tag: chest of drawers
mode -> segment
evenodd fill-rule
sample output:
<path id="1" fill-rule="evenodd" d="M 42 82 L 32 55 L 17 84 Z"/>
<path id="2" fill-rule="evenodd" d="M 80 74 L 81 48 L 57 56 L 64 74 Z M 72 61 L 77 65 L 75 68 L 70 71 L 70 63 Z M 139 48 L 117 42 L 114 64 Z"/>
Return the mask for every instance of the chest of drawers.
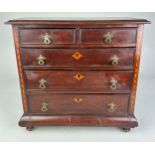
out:
<path id="1" fill-rule="evenodd" d="M 24 113 L 19 123 L 20 126 L 25 127 L 29 130 L 36 126 L 44 126 L 50 125 L 57 126 L 61 125 L 72 126 L 110 126 L 123 128 L 125 132 L 128 131 L 132 128 L 138 125 L 137 121 L 134 115 L 134 111 L 136 91 L 140 58 L 143 29 L 144 24 L 150 23 L 149 21 L 141 19 L 75 19 L 42 19 L 26 18 L 24 19 L 11 20 L 6 23 L 8 24 L 12 24 L 13 30 L 19 74 L 21 89 Z"/>

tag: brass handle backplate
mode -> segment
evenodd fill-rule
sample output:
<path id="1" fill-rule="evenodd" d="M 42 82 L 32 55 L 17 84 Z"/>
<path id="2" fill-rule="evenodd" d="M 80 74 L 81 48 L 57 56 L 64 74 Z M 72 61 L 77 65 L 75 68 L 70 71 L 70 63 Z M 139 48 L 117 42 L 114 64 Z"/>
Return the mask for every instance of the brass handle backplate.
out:
<path id="1" fill-rule="evenodd" d="M 41 106 L 41 111 L 44 112 L 48 111 L 48 102 L 46 101 L 42 103 Z"/>
<path id="2" fill-rule="evenodd" d="M 47 81 L 46 80 L 42 78 L 42 79 L 39 80 L 39 88 L 43 89 L 46 88 Z"/>
<path id="3" fill-rule="evenodd" d="M 118 65 L 119 61 L 119 59 L 117 55 L 113 55 L 110 59 L 112 65 Z"/>
<path id="4" fill-rule="evenodd" d="M 51 42 L 51 36 L 47 33 L 45 33 L 44 37 L 43 35 L 43 40 L 44 44 L 50 44 Z"/>
<path id="5" fill-rule="evenodd" d="M 110 87 L 113 91 L 114 90 L 118 87 L 117 86 L 118 81 L 114 78 L 112 77 L 109 82 L 110 83 Z"/>
<path id="6" fill-rule="evenodd" d="M 112 38 L 113 38 L 112 34 L 109 33 L 111 32 L 107 32 L 103 37 L 104 37 L 104 41 L 107 43 L 108 43 L 112 42 Z"/>
<path id="7" fill-rule="evenodd" d="M 112 113 L 115 112 L 116 108 L 116 105 L 112 102 L 110 103 L 108 103 L 107 106 L 108 112 Z"/>
<path id="8" fill-rule="evenodd" d="M 40 54 L 37 58 L 38 62 L 38 65 L 44 65 L 45 63 L 46 57 L 45 57 Z"/>

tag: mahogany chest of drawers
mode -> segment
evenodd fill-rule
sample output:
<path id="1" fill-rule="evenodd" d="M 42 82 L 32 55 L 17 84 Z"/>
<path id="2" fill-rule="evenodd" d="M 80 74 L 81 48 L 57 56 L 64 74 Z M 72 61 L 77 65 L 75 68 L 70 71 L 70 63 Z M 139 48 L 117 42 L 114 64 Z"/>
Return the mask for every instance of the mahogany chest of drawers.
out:
<path id="1" fill-rule="evenodd" d="M 107 126 L 120 127 L 127 131 L 138 125 L 137 121 L 134 115 L 134 109 L 137 83 L 141 49 L 143 29 L 144 24 L 149 23 L 149 21 L 141 19 L 75 19 L 44 19 L 24 18 L 26 19 L 11 20 L 6 23 L 8 24 L 12 24 L 13 30 L 19 74 L 21 89 L 24 113 L 19 123 L 20 126 L 25 127 L 30 131 L 35 126 L 44 126 L 50 125 L 57 126 L 61 125 L 72 126 Z"/>

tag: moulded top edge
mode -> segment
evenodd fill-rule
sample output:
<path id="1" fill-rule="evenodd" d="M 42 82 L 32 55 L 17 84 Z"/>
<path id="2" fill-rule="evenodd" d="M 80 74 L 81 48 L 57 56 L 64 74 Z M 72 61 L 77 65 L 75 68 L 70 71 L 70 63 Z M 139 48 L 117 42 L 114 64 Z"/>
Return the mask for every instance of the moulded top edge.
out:
<path id="1" fill-rule="evenodd" d="M 58 17 L 52 18 L 36 18 L 30 17 L 32 18 L 22 18 L 18 19 L 10 20 L 4 23 L 7 24 L 20 24 L 18 25 L 23 24 L 42 24 L 40 25 L 49 24 L 80 24 L 80 25 L 89 23 L 88 24 L 92 23 L 97 24 L 150 24 L 151 22 L 145 19 L 132 18 L 126 17 L 128 18 L 106 18 L 90 17 L 92 18 L 86 17 L 80 18 L 66 17 L 62 18 Z"/>

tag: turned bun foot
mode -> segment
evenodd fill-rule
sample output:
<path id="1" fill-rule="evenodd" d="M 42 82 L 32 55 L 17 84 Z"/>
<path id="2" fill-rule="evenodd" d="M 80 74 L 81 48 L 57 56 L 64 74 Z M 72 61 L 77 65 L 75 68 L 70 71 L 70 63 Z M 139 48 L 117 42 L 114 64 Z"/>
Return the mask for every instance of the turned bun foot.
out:
<path id="1" fill-rule="evenodd" d="M 26 127 L 27 132 L 28 131 L 32 131 L 34 127 Z"/>
<path id="2" fill-rule="evenodd" d="M 130 130 L 130 128 L 123 128 L 124 133 L 125 132 L 129 132 Z"/>

